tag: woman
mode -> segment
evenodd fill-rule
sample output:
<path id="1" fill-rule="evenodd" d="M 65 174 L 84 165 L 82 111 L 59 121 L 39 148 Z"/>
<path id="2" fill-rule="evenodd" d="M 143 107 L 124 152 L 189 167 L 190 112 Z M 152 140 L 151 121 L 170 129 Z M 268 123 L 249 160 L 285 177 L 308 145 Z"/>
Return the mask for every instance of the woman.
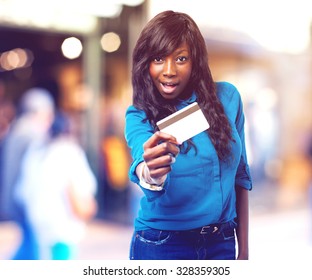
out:
<path id="1" fill-rule="evenodd" d="M 133 160 L 129 172 L 130 179 L 141 187 L 144 193 L 141 203 L 141 208 L 135 221 L 135 230 L 131 244 L 130 259 L 236 259 L 235 232 L 238 243 L 237 259 L 248 259 L 248 192 L 252 187 L 246 155 L 244 135 L 244 117 L 240 95 L 234 86 L 225 82 L 214 82 L 208 64 L 208 56 L 204 39 L 194 21 L 187 14 L 170 11 L 165 11 L 154 17 L 146 26 L 141 33 L 134 49 L 133 56 L 132 82 L 133 86 L 133 103 L 126 112 L 125 137 L 130 148 Z M 210 126 L 208 130 L 198 134 L 180 145 L 173 136 L 158 131 L 156 122 L 196 101 L 202 110 Z"/>

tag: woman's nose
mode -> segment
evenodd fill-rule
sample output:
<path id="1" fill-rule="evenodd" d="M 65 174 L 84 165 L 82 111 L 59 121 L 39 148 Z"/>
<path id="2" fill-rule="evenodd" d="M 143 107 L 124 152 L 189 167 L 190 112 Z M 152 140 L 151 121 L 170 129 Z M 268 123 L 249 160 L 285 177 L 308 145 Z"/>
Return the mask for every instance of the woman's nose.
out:
<path id="1" fill-rule="evenodd" d="M 172 76 L 176 75 L 176 67 L 174 61 L 168 60 L 166 60 L 164 64 L 163 73 L 164 76 Z"/>

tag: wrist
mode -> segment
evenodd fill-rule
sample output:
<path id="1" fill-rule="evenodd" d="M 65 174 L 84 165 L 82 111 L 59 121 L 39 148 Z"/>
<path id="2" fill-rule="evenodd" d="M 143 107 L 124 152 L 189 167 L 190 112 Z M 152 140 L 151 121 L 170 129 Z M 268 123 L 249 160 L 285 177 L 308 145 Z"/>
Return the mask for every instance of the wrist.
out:
<path id="1" fill-rule="evenodd" d="M 159 185 L 159 186 L 164 184 L 165 178 L 166 180 L 167 175 L 161 176 L 163 177 L 155 178 L 151 178 L 149 170 L 145 162 L 143 162 L 140 179 L 143 179 L 146 183 L 154 185 Z"/>
<path id="2" fill-rule="evenodd" d="M 145 162 L 143 162 L 141 168 L 139 177 L 140 183 L 140 185 L 144 188 L 149 189 L 155 191 L 161 191 L 163 188 L 164 183 L 166 179 L 167 175 L 165 175 L 161 177 L 156 179 L 151 177 L 148 169 Z"/>

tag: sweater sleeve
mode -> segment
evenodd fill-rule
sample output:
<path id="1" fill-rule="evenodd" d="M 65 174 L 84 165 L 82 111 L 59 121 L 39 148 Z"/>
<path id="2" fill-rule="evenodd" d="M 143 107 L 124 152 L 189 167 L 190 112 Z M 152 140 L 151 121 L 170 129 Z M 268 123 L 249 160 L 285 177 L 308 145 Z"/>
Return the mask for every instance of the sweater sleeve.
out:
<path id="1" fill-rule="evenodd" d="M 246 189 L 251 190 L 252 188 L 252 181 L 249 168 L 246 151 L 245 138 L 245 118 L 243 110 L 243 104 L 240 96 L 238 93 L 238 109 L 235 124 L 241 141 L 242 149 L 241 156 L 237 172 L 235 179 L 235 185 L 242 187 Z"/>

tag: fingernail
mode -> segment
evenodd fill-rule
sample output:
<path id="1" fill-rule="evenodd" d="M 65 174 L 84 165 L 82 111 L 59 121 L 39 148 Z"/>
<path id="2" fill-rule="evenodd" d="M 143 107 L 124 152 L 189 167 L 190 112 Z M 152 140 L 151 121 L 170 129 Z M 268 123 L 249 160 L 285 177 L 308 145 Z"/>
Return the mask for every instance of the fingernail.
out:
<path id="1" fill-rule="evenodd" d="M 171 158 L 171 163 L 174 163 L 176 160 L 175 155 L 171 153 L 169 153 L 169 155 Z"/>

